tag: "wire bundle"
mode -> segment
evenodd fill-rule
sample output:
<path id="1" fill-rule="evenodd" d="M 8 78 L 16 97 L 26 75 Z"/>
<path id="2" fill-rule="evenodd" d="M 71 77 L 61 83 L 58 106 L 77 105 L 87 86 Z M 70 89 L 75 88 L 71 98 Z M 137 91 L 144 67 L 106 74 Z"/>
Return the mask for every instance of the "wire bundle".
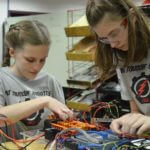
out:
<path id="1" fill-rule="evenodd" d="M 9 140 L 13 142 L 18 148 L 18 150 L 25 150 L 26 148 L 27 147 L 32 143 L 37 140 L 43 136 L 44 136 L 44 133 L 41 134 L 34 137 L 34 138 L 26 140 L 17 140 L 14 135 L 15 135 L 14 130 L 13 123 L 12 125 L 11 121 L 7 118 L 8 117 L 2 114 L 0 114 L 0 126 L 5 125 L 6 129 L 6 133 L 4 133 L 4 132 L 0 127 L 0 134 L 3 138 L 4 137 Z M 11 127 L 11 131 L 12 137 L 8 136 L 8 133 L 7 129 L 8 131 L 8 125 L 7 127 L 8 123 Z M 10 150 L 8 148 L 1 144 L 0 145 L 1 147 L 6 150 Z M 18 144 L 21 143 L 27 143 L 27 145 L 23 147 Z"/>

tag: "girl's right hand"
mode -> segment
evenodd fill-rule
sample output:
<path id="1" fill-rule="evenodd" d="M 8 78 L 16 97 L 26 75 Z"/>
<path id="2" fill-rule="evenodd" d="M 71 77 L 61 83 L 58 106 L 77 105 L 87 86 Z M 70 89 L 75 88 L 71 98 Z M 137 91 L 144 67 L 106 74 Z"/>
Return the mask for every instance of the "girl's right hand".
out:
<path id="1" fill-rule="evenodd" d="M 150 117 L 139 113 L 131 113 L 127 114 L 117 119 L 113 120 L 110 126 L 111 129 L 115 132 L 119 134 L 137 134 L 139 135 L 146 131 L 150 131 Z"/>
<path id="2" fill-rule="evenodd" d="M 59 116 L 59 118 L 61 118 L 63 120 L 72 120 L 74 117 L 73 111 L 71 111 L 68 107 L 57 100 L 51 97 L 49 97 L 49 101 L 47 107 L 53 112 Z"/>

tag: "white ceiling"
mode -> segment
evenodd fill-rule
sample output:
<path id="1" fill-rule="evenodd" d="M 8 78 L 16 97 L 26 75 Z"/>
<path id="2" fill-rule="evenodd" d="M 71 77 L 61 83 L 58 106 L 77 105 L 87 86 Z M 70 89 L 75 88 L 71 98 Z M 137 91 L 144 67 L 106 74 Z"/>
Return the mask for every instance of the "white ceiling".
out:
<path id="1" fill-rule="evenodd" d="M 57 4 L 62 5 L 69 3 L 72 4 L 82 4 L 86 2 L 88 0 L 33 0 L 36 1 L 41 1 L 51 4 L 56 4 L 59 5 Z"/>
<path id="2" fill-rule="evenodd" d="M 68 10 L 81 9 L 85 9 L 86 5 L 86 4 L 88 0 L 6 0 L 11 2 L 9 3 L 10 7 L 10 10 L 23 10 L 28 11 L 32 10 L 33 11 L 37 11 L 38 9 L 39 13 L 41 11 L 48 12 L 57 11 Z M 138 5 L 139 5 L 145 0 L 133 0 L 133 2 Z"/>
<path id="3" fill-rule="evenodd" d="M 32 6 L 36 6 L 34 7 L 41 5 L 39 6 L 46 9 L 44 10 L 54 10 L 58 9 L 57 10 L 65 8 L 63 9 L 70 9 L 85 8 L 86 6 L 86 4 L 88 0 L 9 0 L 10 2 L 10 9 L 14 9 L 14 7 L 18 7 L 17 9 L 24 6 L 28 6 L 30 8 Z"/>

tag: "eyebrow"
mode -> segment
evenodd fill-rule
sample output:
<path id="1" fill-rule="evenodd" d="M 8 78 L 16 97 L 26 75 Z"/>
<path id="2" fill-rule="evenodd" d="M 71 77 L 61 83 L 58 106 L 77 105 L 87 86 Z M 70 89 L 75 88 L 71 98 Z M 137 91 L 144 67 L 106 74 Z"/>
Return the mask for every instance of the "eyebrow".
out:
<path id="1" fill-rule="evenodd" d="M 24 56 L 25 59 L 35 59 L 37 58 L 33 57 Z M 44 57 L 40 59 L 46 59 L 48 56 Z"/>

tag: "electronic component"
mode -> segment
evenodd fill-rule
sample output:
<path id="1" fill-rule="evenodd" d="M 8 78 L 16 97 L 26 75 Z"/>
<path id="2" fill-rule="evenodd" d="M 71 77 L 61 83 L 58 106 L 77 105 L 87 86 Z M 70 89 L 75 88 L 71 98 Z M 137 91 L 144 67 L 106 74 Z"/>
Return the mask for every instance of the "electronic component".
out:
<path id="1" fill-rule="evenodd" d="M 50 120 L 45 120 L 45 125 L 46 127 L 44 128 L 54 128 L 59 130 L 63 130 L 69 128 L 79 128 L 85 130 L 92 130 L 96 129 L 96 126 L 88 123 L 86 123 L 79 121 L 74 120 L 70 121 L 60 121 L 52 120 L 54 121 Z"/>
<path id="2" fill-rule="evenodd" d="M 87 150 L 106 150 L 111 150 L 113 146 L 114 146 L 118 143 L 119 139 L 117 135 L 113 134 L 110 130 L 106 131 L 88 131 L 86 132 L 90 138 L 90 139 L 86 137 L 86 136 L 81 133 L 78 134 L 69 138 L 68 137 L 65 141 L 63 138 L 58 139 L 56 145 L 56 149 L 59 150 Z"/>
<path id="3" fill-rule="evenodd" d="M 69 128 L 78 128 L 84 130 L 96 130 L 96 126 L 88 123 L 86 123 L 79 121 L 61 121 L 57 119 L 48 119 L 44 121 L 44 126 L 45 138 L 49 140 L 52 140 L 52 137 L 55 137 L 56 134 L 62 130 Z M 74 135 L 75 133 L 75 131 L 71 131 L 71 134 Z M 49 118 L 54 118 L 54 116 L 49 116 Z"/>
<path id="4" fill-rule="evenodd" d="M 105 131 L 89 131 L 85 132 L 90 136 L 90 139 L 81 133 L 78 134 L 65 139 L 61 138 L 58 139 L 56 143 L 56 150 L 94 150 L 149 150 L 150 148 L 150 140 L 142 139 L 135 139 L 121 138 L 117 136 L 119 135 L 114 134 L 111 130 L 107 130 Z"/>
<path id="5" fill-rule="evenodd" d="M 111 130 L 97 131 L 98 127 L 92 124 L 86 123 L 79 121 L 71 120 L 73 121 L 62 121 L 58 119 L 53 116 L 49 116 L 49 119 L 45 120 L 44 124 L 45 138 L 51 141 L 55 138 L 56 144 L 56 150 L 146 150 L 150 149 L 150 140 L 142 138 L 143 139 L 138 139 L 141 138 L 137 136 L 123 135 L 118 135 L 112 132 Z M 146 138 L 150 136 L 145 136 Z"/>

